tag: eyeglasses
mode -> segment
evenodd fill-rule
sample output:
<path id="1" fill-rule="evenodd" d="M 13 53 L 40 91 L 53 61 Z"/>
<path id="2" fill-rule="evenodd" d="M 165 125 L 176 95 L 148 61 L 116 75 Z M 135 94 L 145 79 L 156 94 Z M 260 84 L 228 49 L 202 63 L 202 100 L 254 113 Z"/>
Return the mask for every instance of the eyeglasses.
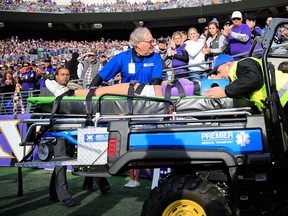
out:
<path id="1" fill-rule="evenodd" d="M 155 43 L 155 39 L 153 39 L 149 41 L 140 41 L 146 43 L 147 43 L 151 45 Z"/>
<path id="2" fill-rule="evenodd" d="M 232 18 L 233 22 L 235 20 L 241 20 L 241 18 Z"/>
<path id="3" fill-rule="evenodd" d="M 255 22 L 257 20 L 253 19 L 248 19 L 246 20 Z"/>

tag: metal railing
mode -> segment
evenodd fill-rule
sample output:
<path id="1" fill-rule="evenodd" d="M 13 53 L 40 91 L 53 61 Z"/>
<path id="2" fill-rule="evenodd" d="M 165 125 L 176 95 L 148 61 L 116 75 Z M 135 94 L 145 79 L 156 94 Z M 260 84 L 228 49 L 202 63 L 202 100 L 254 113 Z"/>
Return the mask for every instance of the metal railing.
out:
<path id="1" fill-rule="evenodd" d="M 35 109 L 36 105 L 31 103 L 27 102 L 27 98 L 30 97 L 35 97 L 39 96 L 40 90 L 34 90 L 32 91 L 24 91 L 19 93 L 13 92 L 1 93 L 0 96 L 0 115 L 9 115 L 16 114 L 33 113 Z"/>

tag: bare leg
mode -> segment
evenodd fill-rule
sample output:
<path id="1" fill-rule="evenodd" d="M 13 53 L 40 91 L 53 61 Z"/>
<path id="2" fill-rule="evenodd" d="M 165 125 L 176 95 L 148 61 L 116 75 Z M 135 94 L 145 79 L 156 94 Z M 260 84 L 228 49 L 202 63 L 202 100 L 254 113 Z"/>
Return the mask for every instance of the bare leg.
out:
<path id="1" fill-rule="evenodd" d="M 120 94 L 127 95 L 128 93 L 129 83 L 122 83 L 118 84 L 110 86 L 106 86 L 98 88 L 95 91 L 95 96 L 100 96 L 106 93 L 115 94 Z M 87 96 L 87 95 L 89 91 L 88 89 L 78 89 L 76 90 L 75 91 L 75 96 Z M 156 91 L 156 95 L 158 96 L 162 96 L 161 90 L 161 86 L 159 85 L 155 85 L 154 87 Z M 139 85 L 138 83 L 134 85 L 134 89 L 136 89 Z"/>
<path id="2" fill-rule="evenodd" d="M 95 91 L 95 96 L 100 96 L 106 93 L 115 94 L 124 94 L 124 95 L 128 93 L 129 83 L 120 83 L 122 84 L 118 84 L 110 86 L 106 86 L 98 88 Z M 89 91 L 88 89 L 77 89 L 79 90 L 75 90 L 75 96 L 87 96 L 87 95 Z M 137 86 L 140 84 L 136 84 L 134 87 L 134 89 L 138 87 Z"/>
<path id="3" fill-rule="evenodd" d="M 129 175 L 131 180 L 134 180 L 134 169 L 130 169 L 129 171 Z"/>
<path id="4" fill-rule="evenodd" d="M 141 170 L 140 169 L 136 169 L 135 172 L 136 172 L 134 180 L 138 182 L 139 182 L 140 176 L 140 172 Z"/>
<path id="5" fill-rule="evenodd" d="M 134 180 L 139 182 L 140 176 L 140 171 L 142 170 L 138 169 L 130 169 L 129 171 L 129 175 L 131 180 Z M 134 173 L 135 171 L 135 175 L 134 177 Z"/>

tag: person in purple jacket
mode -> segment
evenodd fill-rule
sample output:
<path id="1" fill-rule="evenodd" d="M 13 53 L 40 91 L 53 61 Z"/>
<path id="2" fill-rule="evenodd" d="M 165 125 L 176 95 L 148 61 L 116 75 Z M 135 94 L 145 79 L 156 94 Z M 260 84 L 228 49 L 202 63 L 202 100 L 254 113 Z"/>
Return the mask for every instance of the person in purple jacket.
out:
<path id="1" fill-rule="evenodd" d="M 182 68 L 174 69 L 174 78 L 179 78 L 188 77 L 187 71 L 188 73 L 188 68 L 182 66 L 188 66 L 188 64 L 189 58 L 188 53 L 185 49 L 186 44 L 184 42 L 182 37 L 182 33 L 179 31 L 177 31 L 173 33 L 172 37 L 172 41 L 171 48 L 168 49 L 168 56 L 171 56 L 172 58 L 172 67 L 175 68 L 180 67 L 184 67 Z"/>
<path id="2" fill-rule="evenodd" d="M 36 75 L 36 71 L 32 68 L 30 63 L 29 62 L 25 62 L 22 69 L 20 71 L 19 77 L 19 81 L 21 85 L 21 91 L 30 91 L 35 89 L 35 83 L 37 78 Z"/>
<path id="3" fill-rule="evenodd" d="M 38 83 L 38 88 L 41 89 L 44 87 L 45 87 L 45 82 L 46 78 L 50 76 L 54 76 L 55 74 L 56 69 L 52 66 L 50 58 L 49 59 L 48 57 L 44 59 L 44 68 L 43 66 L 42 70 L 37 71 Z"/>
<path id="4" fill-rule="evenodd" d="M 251 37 L 252 41 L 256 38 L 254 37 L 261 36 L 263 32 L 263 31 L 260 27 L 256 25 L 256 17 L 255 15 L 250 13 L 251 14 L 247 14 L 245 17 L 246 24 L 250 27 L 251 31 Z M 262 47 L 260 43 L 257 43 L 255 50 L 257 51 L 252 54 L 254 56 L 260 55 L 259 56 L 263 55 L 262 54 Z"/>
<path id="5" fill-rule="evenodd" d="M 221 32 L 224 36 L 228 37 L 230 48 L 230 53 L 234 58 L 235 59 L 241 59 L 245 57 L 247 57 L 247 55 L 251 47 L 252 43 L 251 35 L 251 31 L 250 27 L 246 24 L 242 24 L 243 18 L 242 13 L 239 11 L 234 11 L 232 14 L 231 19 L 233 24 L 230 26 L 224 26 L 224 27 Z M 241 54 L 244 53 L 246 54 Z"/>

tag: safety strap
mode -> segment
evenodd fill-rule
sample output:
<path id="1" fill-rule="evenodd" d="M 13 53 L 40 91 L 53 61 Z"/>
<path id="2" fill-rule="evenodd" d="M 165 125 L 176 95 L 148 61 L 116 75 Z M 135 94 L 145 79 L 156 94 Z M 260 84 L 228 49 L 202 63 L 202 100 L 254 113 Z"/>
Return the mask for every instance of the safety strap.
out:
<path id="1" fill-rule="evenodd" d="M 92 97 L 94 96 L 95 92 L 95 91 L 97 87 L 90 87 L 90 89 L 87 95 L 85 100 L 86 102 L 86 126 L 90 126 L 93 125 L 92 116 L 93 118 L 92 111 Z M 97 102 L 100 103 L 100 101 Z"/>
<path id="2" fill-rule="evenodd" d="M 180 98 L 182 98 L 186 96 L 184 89 L 182 85 L 179 80 L 175 80 L 177 81 L 174 83 L 174 85 L 178 90 L 178 91 Z"/>
<path id="3" fill-rule="evenodd" d="M 171 92 L 173 87 L 176 87 L 178 91 L 180 98 L 182 98 L 186 96 L 184 89 L 182 85 L 179 80 L 175 80 L 174 82 L 171 82 L 167 84 L 165 91 L 165 99 L 170 99 L 171 97 Z"/>
<path id="4" fill-rule="evenodd" d="M 127 98 L 128 114 L 131 115 L 133 114 L 133 97 L 129 97 Z M 131 82 L 130 80 L 128 91 L 128 96 L 134 96 L 134 87 L 137 82 L 138 81 L 133 80 Z"/>
<path id="5" fill-rule="evenodd" d="M 147 83 L 141 83 L 141 85 L 140 83 L 134 92 L 134 94 L 141 95 L 142 92 Z"/>

